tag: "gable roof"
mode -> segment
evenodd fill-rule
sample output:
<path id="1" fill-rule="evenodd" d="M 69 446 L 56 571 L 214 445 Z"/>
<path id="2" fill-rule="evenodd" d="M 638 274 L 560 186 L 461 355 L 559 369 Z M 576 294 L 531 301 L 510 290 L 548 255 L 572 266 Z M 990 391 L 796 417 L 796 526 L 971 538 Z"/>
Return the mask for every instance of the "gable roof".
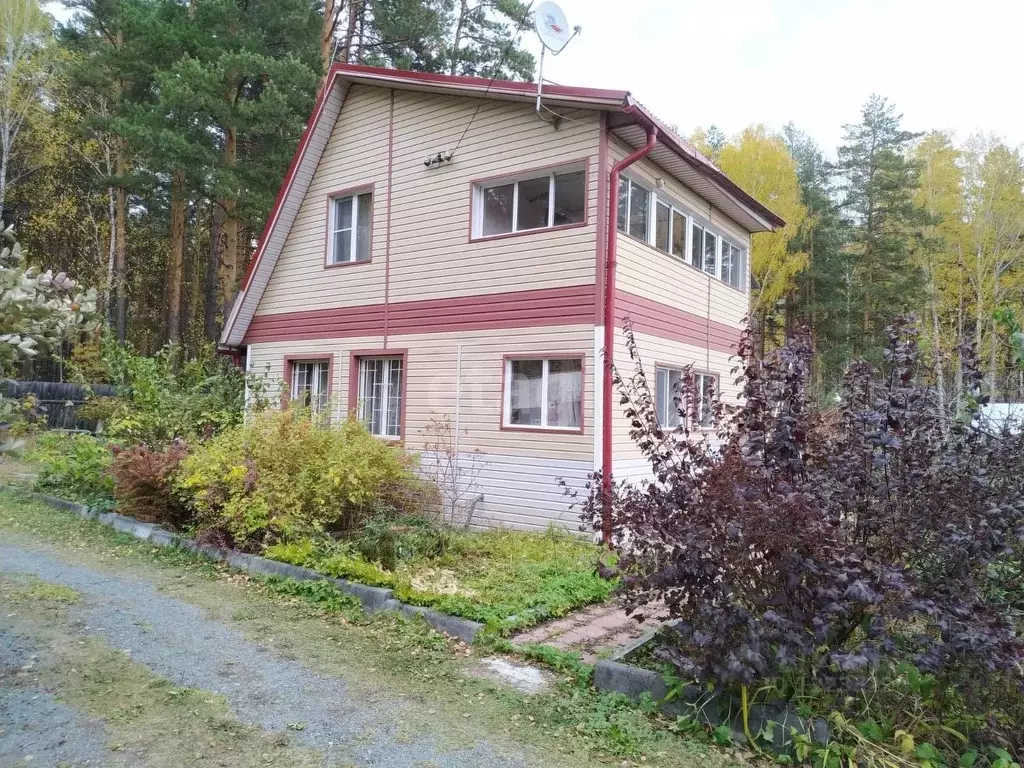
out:
<path id="1" fill-rule="evenodd" d="M 240 346 L 283 247 L 352 84 L 359 84 L 448 95 L 531 103 L 537 98 L 537 83 L 425 73 L 349 64 L 335 64 L 330 70 L 271 209 L 256 252 L 246 272 L 222 333 L 221 344 Z M 656 127 L 660 136 L 650 159 L 751 232 L 770 231 L 786 224 L 782 219 L 735 184 L 725 173 L 636 101 L 628 91 L 545 84 L 544 103 L 554 107 L 571 107 L 609 112 L 608 131 L 633 148 L 645 144 L 647 128 Z"/>

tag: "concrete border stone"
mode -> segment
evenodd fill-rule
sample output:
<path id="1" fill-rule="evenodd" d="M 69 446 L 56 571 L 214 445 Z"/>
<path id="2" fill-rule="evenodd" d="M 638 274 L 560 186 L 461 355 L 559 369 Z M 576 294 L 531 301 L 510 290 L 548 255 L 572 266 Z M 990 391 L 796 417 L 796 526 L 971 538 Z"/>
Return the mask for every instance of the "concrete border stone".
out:
<path id="1" fill-rule="evenodd" d="M 176 547 L 202 555 L 212 560 L 225 562 L 232 567 L 242 571 L 309 581 L 328 581 L 341 591 L 358 598 L 367 612 L 386 611 L 400 612 L 409 617 L 421 616 L 433 628 L 469 643 L 484 627 L 482 623 L 442 613 L 422 606 L 408 605 L 393 597 L 393 590 L 332 578 L 311 569 L 271 560 L 263 557 L 206 545 L 171 532 L 155 524 L 145 523 L 114 512 L 100 512 L 85 505 L 45 494 L 13 488 L 51 506 L 97 522 L 160 547 Z"/>

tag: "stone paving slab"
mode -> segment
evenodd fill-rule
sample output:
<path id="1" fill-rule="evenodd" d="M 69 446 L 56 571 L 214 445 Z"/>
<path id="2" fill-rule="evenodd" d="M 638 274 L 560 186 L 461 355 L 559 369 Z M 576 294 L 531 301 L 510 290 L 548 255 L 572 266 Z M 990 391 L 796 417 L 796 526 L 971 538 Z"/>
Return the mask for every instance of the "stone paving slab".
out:
<path id="1" fill-rule="evenodd" d="M 535 644 L 545 644 L 562 650 L 578 652 L 586 663 L 590 663 L 612 655 L 615 651 L 663 622 L 650 615 L 656 612 L 648 610 L 646 618 L 642 623 L 628 617 L 621 602 L 617 601 L 613 603 L 590 606 L 567 616 L 530 629 L 512 637 L 511 641 L 516 645 Z"/>

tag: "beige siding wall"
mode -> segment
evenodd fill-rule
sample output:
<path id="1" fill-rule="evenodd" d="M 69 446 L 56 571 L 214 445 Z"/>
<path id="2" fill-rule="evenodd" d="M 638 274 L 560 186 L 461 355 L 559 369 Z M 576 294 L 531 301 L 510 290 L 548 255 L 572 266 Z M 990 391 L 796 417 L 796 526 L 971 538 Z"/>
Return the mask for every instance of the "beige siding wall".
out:
<path id="1" fill-rule="evenodd" d="M 530 105 L 395 90 L 390 247 L 390 301 L 403 301 L 586 284 L 594 281 L 599 120 L 597 113 L 570 110 L 558 131 L 536 117 Z M 392 92 L 380 87 L 352 86 L 256 314 L 380 303 L 384 300 L 389 127 Z M 587 161 L 589 173 L 588 226 L 549 232 L 542 231 L 486 242 L 469 243 L 471 182 L 476 179 L 570 162 Z M 331 192 L 372 183 L 374 187 L 372 262 L 325 268 L 327 201 Z M 453 161 L 441 168 L 424 168 L 426 157 L 454 148 L 478 106 L 482 104 Z"/>
<path id="2" fill-rule="evenodd" d="M 460 449 L 552 459 L 566 458 L 593 461 L 593 329 L 589 326 L 566 326 L 547 328 L 470 332 L 458 335 L 434 334 L 391 336 L 388 349 L 407 350 L 406 445 L 416 451 L 423 447 L 423 432 L 431 418 L 447 416 L 455 421 L 457 408 L 462 431 Z M 518 353 L 584 355 L 584 434 L 501 429 L 503 356 Z M 313 341 L 260 343 L 250 346 L 250 369 L 272 382 L 283 377 L 283 362 L 286 355 L 319 353 L 333 357 L 335 412 L 346 413 L 349 407 L 348 398 L 350 355 L 355 350 L 381 348 L 381 336 Z M 462 348 L 461 377 L 456 376 L 459 344 Z"/>
<path id="3" fill-rule="evenodd" d="M 644 371 L 653 389 L 655 385 L 655 368 L 660 366 L 681 368 L 691 364 L 696 372 L 705 372 L 717 375 L 719 383 L 719 395 L 724 405 L 738 405 L 740 390 L 735 382 L 736 376 L 733 370 L 739 363 L 737 358 L 728 354 L 658 337 L 650 334 L 637 332 L 635 336 L 643 364 Z M 642 474 L 646 472 L 647 466 L 629 435 L 629 425 L 616 396 L 613 402 L 613 454 L 617 476 L 622 472 L 632 476 L 637 470 Z M 624 333 L 618 329 L 616 337 L 616 361 L 624 378 L 632 375 L 633 371 L 626 346 Z"/>
<path id="4" fill-rule="evenodd" d="M 405 446 L 417 452 L 424 448 L 424 432 L 432 418 L 460 419 L 459 451 L 463 469 L 476 475 L 475 483 L 484 498 L 476 510 L 476 522 L 482 525 L 502 525 L 540 529 L 552 522 L 572 528 L 578 519 L 568 511 L 559 477 L 581 491 L 593 466 L 594 427 L 593 392 L 594 383 L 593 330 L 591 325 L 466 333 L 457 335 L 435 334 L 396 336 L 389 340 L 389 349 L 407 351 Z M 584 356 L 583 434 L 501 430 L 501 416 L 504 355 L 546 353 Z M 376 337 L 254 344 L 249 348 L 251 371 L 265 377 L 271 387 L 283 377 L 284 356 L 320 354 L 333 360 L 332 410 L 337 418 L 349 411 L 350 354 L 355 350 L 380 348 L 383 338 Z M 460 376 L 456 375 L 460 343 L 462 347 Z"/>
<path id="5" fill-rule="evenodd" d="M 646 243 L 619 232 L 617 249 L 618 257 L 617 284 L 620 289 L 704 317 L 710 316 L 713 320 L 735 327 L 742 327 L 747 312 L 749 296 Z M 703 219 L 749 252 L 751 236 L 737 224 L 645 158 L 627 169 L 627 174 L 685 210 Z M 615 162 L 628 153 L 620 142 L 613 139 L 609 153 Z M 663 180 L 664 188 L 658 190 L 655 181 L 658 177 Z"/>

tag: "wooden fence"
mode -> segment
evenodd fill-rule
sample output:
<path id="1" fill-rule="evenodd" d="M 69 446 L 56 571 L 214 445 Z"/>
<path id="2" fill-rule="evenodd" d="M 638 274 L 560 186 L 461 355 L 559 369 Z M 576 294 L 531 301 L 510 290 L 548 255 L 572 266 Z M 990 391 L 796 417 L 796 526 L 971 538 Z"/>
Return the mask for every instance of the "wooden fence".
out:
<path id="1" fill-rule="evenodd" d="M 7 397 L 19 399 L 31 394 L 35 396 L 45 416 L 49 428 L 95 432 L 99 426 L 96 420 L 86 420 L 78 417 L 78 409 L 85 401 L 90 391 L 96 395 L 109 396 L 116 394 L 116 389 L 109 385 L 93 385 L 89 388 L 77 384 L 37 381 L 3 380 L 0 385 Z"/>

